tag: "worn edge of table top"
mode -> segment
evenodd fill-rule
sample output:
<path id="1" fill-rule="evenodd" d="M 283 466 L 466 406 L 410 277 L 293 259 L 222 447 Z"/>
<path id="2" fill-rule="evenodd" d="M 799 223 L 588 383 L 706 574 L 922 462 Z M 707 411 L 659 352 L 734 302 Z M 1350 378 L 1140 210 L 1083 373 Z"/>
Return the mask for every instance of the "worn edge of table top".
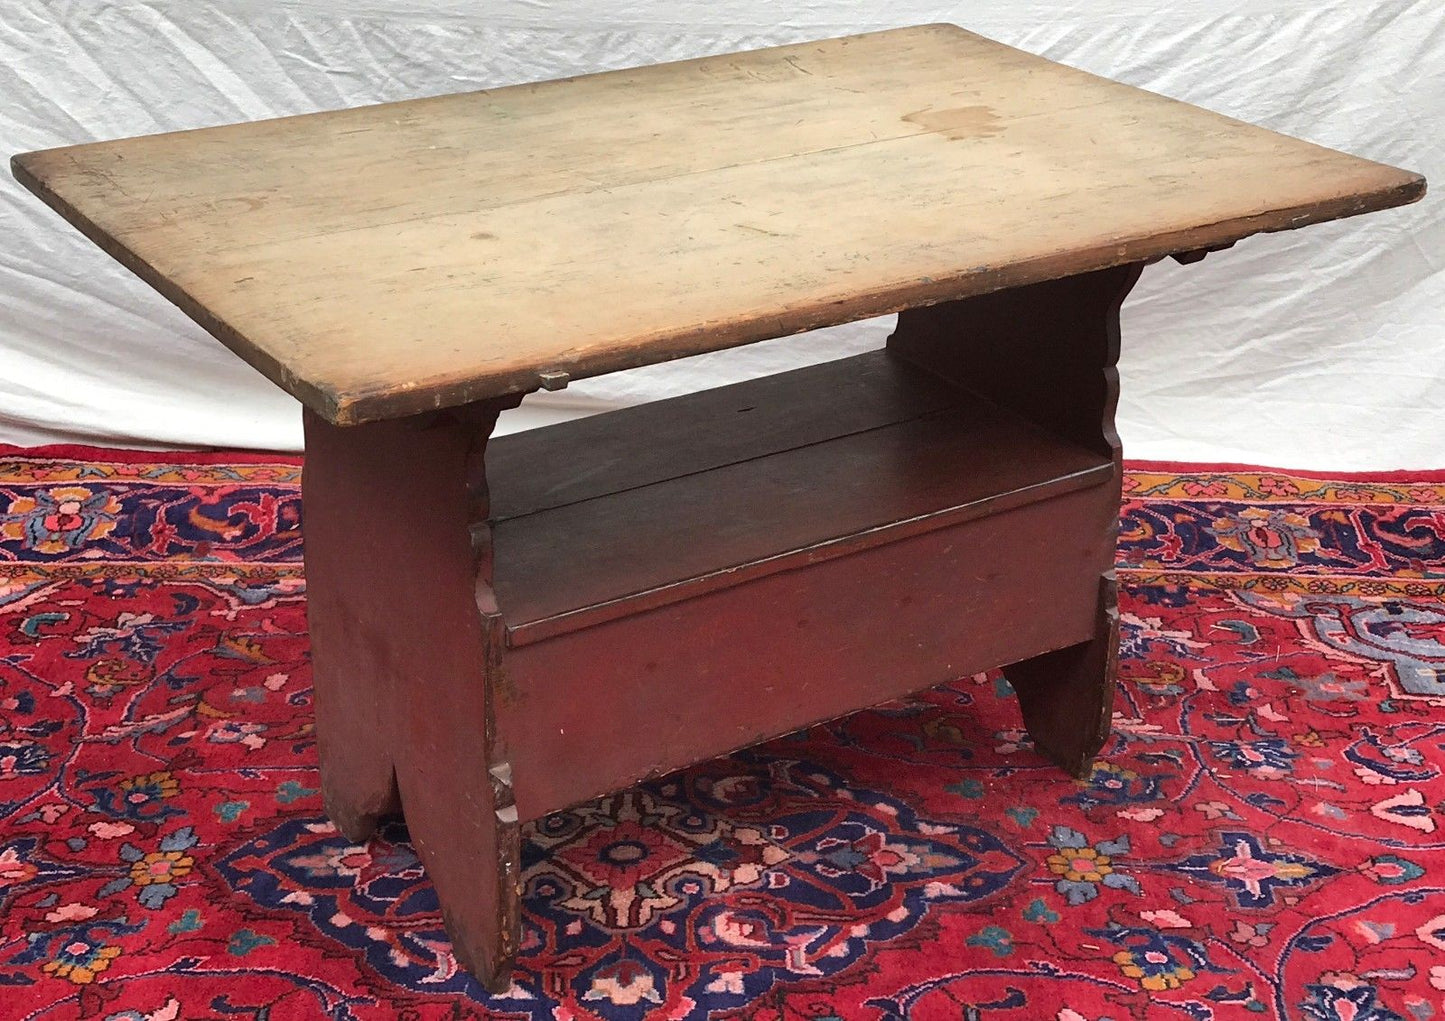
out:
<path id="1" fill-rule="evenodd" d="M 698 59 L 479 92 L 60 148 L 13 157 L 13 175 L 99 246 L 159 291 L 220 341 L 279 385 L 337 425 L 390 418 L 538 388 L 540 373 L 555 372 L 577 379 L 1114 265 L 1226 245 L 1256 233 L 1279 231 L 1418 201 L 1426 187 L 1420 175 L 1330 150 L 1032 56 L 949 25 L 934 25 Z M 625 337 L 593 338 L 592 347 L 579 347 L 561 329 L 554 348 L 485 367 L 434 369 L 407 380 L 392 367 L 373 379 L 330 378 L 239 327 L 223 306 L 231 295 L 185 278 L 183 251 L 174 267 L 156 265 L 168 256 L 165 213 L 159 214 L 156 239 L 101 223 L 126 190 L 111 174 L 82 160 L 119 159 L 126 148 L 208 141 L 314 128 L 325 119 L 379 117 L 431 104 L 551 96 L 544 89 L 626 86 L 629 76 L 662 84 L 715 67 L 753 74 L 786 63 L 813 77 L 798 64 L 805 56 L 834 55 L 848 47 L 898 47 L 961 46 L 954 57 L 992 60 L 1023 83 L 1042 70 L 1069 85 L 1172 113 L 1181 121 L 1170 130 L 1210 123 L 1233 145 L 1242 138 L 1317 161 L 1319 178 L 1347 180 L 1347 187 L 1316 186 L 1306 200 L 1274 205 L 1259 198 L 1241 201 L 1242 214 L 1048 249 L 991 264 L 972 264 L 961 254 L 947 271 L 850 287 L 845 295 L 743 311 L 726 318 L 676 323 Z M 865 142 L 620 182 L 662 190 L 679 177 L 742 172 L 777 159 L 810 160 Z M 975 125 L 950 123 L 946 121 L 918 132 L 876 140 L 881 144 L 942 137 L 952 141 L 992 137 Z M 337 354 L 337 365 L 367 364 L 346 339 Z M 321 235 L 261 243 L 297 245 L 347 232 L 342 226 Z M 388 228 L 446 219 L 443 212 L 372 227 Z M 518 201 L 514 206 L 576 196 L 565 190 Z M 904 80 L 895 99 L 907 101 L 912 84 Z M 840 59 L 841 74 L 860 72 Z M 1026 110 L 1008 124 L 1018 124 L 1033 114 Z M 605 303 L 611 297 L 604 289 L 592 300 Z M 474 334 L 483 327 L 474 320 L 465 325 Z M 932 105 L 901 119 L 929 114 Z"/>

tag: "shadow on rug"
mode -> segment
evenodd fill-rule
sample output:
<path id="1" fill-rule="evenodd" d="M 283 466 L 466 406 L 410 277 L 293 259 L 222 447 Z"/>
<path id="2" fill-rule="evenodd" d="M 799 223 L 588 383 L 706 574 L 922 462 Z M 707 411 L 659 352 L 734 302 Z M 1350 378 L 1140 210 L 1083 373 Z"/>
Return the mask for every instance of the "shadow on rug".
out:
<path id="1" fill-rule="evenodd" d="M 633 1019 L 637 1018 L 902 1019 L 1300 1018 L 1309 1021 L 1428 1021 L 1445 1013 L 1445 474 L 1335 481 L 1277 472 L 1135 468 L 1128 474 L 1120 558 L 1124 674 L 1112 740 L 1087 782 L 1067 779 L 1030 749 L 1007 686 L 993 675 L 969 678 L 551 816 L 525 829 L 524 939 L 512 992 L 491 998 L 455 967 L 430 887 L 398 822 L 365 847 L 349 846 L 321 815 L 311 727 L 297 464 L 280 459 L 164 459 L 75 448 L 0 454 L 0 1018 L 149 1019 Z"/>

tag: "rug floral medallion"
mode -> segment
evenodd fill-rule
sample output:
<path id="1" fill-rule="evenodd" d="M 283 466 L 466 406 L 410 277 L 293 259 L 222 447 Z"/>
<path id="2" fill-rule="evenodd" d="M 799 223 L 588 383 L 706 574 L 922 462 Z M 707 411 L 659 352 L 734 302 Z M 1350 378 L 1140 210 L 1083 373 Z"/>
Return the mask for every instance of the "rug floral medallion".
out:
<path id="1" fill-rule="evenodd" d="M 968 678 L 546 817 L 524 828 L 524 937 L 513 988 L 491 997 L 456 966 L 431 887 L 397 819 L 363 847 L 343 840 L 320 811 L 308 673 L 298 465 L 285 459 L 152 456 L 59 447 L 0 453 L 0 1021 L 12 1019 L 513 1019 L 535 1021 L 927 1019 L 1431 1021 L 1445 1012 L 1445 474 L 1342 479 L 1245 469 L 1137 466 L 1128 473 L 1120 546 L 1122 680 L 1112 739 L 1086 781 L 1064 777 L 1031 749 L 1007 685 L 994 674 Z"/>

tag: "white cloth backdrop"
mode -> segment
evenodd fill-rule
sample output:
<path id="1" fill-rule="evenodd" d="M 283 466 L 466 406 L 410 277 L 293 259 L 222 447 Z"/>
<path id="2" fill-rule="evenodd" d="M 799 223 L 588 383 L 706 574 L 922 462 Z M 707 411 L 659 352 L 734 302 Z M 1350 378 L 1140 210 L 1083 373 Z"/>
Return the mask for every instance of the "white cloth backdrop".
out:
<path id="1" fill-rule="evenodd" d="M 8 152 L 463 90 L 930 21 L 949 21 L 1048 57 L 1347 151 L 1421 171 L 1445 189 L 1445 0 L 929 0 L 866 4 L 844 0 L 582 0 L 551 4 L 537 0 L 0 0 L 0 139 Z M 1297 232 L 1254 238 L 1192 267 L 1151 266 L 1125 309 L 1121 428 L 1128 456 L 1342 469 L 1445 466 L 1445 203 L 1431 195 L 1415 206 Z M 5 177 L 0 184 L 0 442 L 35 443 L 73 440 L 136 445 L 300 447 L 299 407 Z M 891 324 L 877 320 L 584 383 L 528 401 L 507 423 L 514 428 L 686 391 L 879 345 Z"/>

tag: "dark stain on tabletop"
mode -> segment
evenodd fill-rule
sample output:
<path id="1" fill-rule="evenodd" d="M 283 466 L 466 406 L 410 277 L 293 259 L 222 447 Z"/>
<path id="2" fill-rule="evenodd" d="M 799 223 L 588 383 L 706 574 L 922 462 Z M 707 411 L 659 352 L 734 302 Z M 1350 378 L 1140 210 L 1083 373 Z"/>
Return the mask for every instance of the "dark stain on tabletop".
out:
<path id="1" fill-rule="evenodd" d="M 930 109 L 920 110 L 904 115 L 902 119 L 951 140 L 990 137 L 1000 133 L 1000 120 L 989 106 L 968 106 L 936 110 Z"/>

